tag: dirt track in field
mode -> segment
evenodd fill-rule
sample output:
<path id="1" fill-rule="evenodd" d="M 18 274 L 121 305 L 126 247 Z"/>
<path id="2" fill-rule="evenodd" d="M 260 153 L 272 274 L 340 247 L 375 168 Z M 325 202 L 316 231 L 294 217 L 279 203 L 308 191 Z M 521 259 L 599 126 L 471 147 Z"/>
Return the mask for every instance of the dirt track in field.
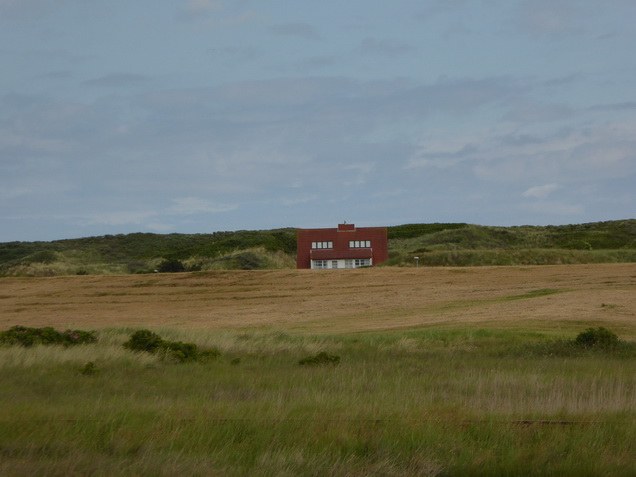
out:
<path id="1" fill-rule="evenodd" d="M 388 268 L 323 271 L 299 270 L 262 271 L 224 271 L 178 274 L 107 276 L 74 276 L 43 278 L 0 278 L 0 330 L 14 325 L 94 328 L 117 327 L 174 327 L 220 329 L 269 326 L 290 331 L 336 333 L 414 327 L 455 327 L 467 323 L 482 327 L 517 328 L 544 330 L 589 326 L 611 326 L 614 331 L 636 337 L 636 264 L 605 264 L 597 265 L 449 268 Z"/>

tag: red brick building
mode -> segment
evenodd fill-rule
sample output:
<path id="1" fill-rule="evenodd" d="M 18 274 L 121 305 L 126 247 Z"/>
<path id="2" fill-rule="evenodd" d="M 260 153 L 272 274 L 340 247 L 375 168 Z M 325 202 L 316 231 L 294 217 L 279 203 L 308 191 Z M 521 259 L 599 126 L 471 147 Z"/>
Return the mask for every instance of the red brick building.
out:
<path id="1" fill-rule="evenodd" d="M 387 227 L 360 227 L 356 228 L 354 224 L 339 224 L 337 228 L 329 229 L 300 229 L 297 233 L 297 269 L 321 269 L 354 268 L 375 265 L 388 259 Z"/>

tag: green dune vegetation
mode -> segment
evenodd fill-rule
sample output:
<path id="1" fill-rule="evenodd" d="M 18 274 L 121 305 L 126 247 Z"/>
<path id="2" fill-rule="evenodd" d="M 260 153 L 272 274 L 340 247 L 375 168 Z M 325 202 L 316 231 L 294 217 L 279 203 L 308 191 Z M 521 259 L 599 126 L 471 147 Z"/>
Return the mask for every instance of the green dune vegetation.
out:
<path id="1" fill-rule="evenodd" d="M 116 274 L 233 269 L 280 269 L 295 268 L 296 228 L 257 231 L 216 232 L 209 234 L 163 234 L 137 233 L 44 242 L 16 242 L 0 243 L 0 276 L 47 276 L 77 274 Z M 500 227 L 474 225 L 461 223 L 407 224 L 388 228 L 390 259 L 382 266 L 414 266 L 414 257 L 418 256 L 420 266 L 528 265 L 636 262 L 636 219 L 625 220 L 558 226 L 534 226 Z"/>
<path id="2" fill-rule="evenodd" d="M 413 257 L 418 256 L 420 264 L 430 266 L 534 265 L 636 262 L 636 220 L 600 222 L 575 225 L 553 226 L 494 227 L 463 224 L 413 224 L 388 228 L 390 259 L 385 265 L 413 265 Z"/>
<path id="3" fill-rule="evenodd" d="M 8 475 L 226 475 L 436 476 L 499 475 L 634 476 L 635 427 L 636 343 L 624 341 L 603 327 L 564 333 L 559 338 L 532 331 L 469 329 L 428 329 L 341 335 L 298 335 L 279 330 L 209 330 L 161 329 L 159 334 L 120 328 L 100 330 L 97 342 L 70 347 L 35 344 L 29 347 L 0 344 L 0 403 L 4 411 L 0 428 L 0 474 Z M 147 352 L 148 339 L 210 350 L 204 359 L 184 359 L 175 353 Z M 142 334 L 141 347 L 129 344 Z"/>

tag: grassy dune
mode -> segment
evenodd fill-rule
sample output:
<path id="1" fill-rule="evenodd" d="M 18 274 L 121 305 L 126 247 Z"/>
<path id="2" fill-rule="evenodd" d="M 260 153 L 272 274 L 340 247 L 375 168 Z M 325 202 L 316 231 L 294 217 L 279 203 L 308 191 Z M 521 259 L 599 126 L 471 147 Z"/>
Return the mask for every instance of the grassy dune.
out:
<path id="1" fill-rule="evenodd" d="M 0 276 L 44 276 L 140 273 L 149 273 L 154 271 L 255 270 L 295 268 L 296 229 L 288 228 L 256 231 L 217 232 L 210 234 L 171 234 L 165 235 L 142 233 L 42 242 L 22 242 L 0 243 Z M 538 265 L 636 262 L 636 219 L 559 226 L 496 227 L 454 223 L 410 224 L 388 227 L 389 247 L 389 260 L 384 266 L 414 266 L 414 256 L 419 256 L 421 265 L 432 266 Z M 163 268 L 166 262 L 179 266 Z"/>

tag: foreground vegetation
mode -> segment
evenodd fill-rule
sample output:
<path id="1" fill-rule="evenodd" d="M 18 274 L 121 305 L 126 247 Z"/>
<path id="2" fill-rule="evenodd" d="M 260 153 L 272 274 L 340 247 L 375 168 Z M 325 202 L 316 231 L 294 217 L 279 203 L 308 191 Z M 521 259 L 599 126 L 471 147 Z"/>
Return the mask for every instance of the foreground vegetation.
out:
<path id="1" fill-rule="evenodd" d="M 191 271 L 226 269 L 276 269 L 295 268 L 296 228 L 259 231 L 218 232 L 211 234 L 175 234 L 163 235 L 142 233 L 45 242 L 22 242 L 0 243 L 0 276 L 45 276 L 79 274 L 114 274 Z M 408 224 L 388 228 L 390 260 L 384 266 L 413 266 L 415 256 L 419 257 L 420 264 L 426 266 L 533 265 L 636 262 L 636 219 L 561 226 L 490 227 L 460 223 L 440 224 Z"/>
<path id="2" fill-rule="evenodd" d="M 618 340 L 605 329 L 568 330 L 549 335 L 528 331 L 469 329 L 434 329 L 341 335 L 299 335 L 273 330 L 217 331 L 154 329 L 162 341 L 194 343 L 198 348 L 219 350 L 215 360 L 176 361 L 156 353 L 134 351 L 129 344 L 137 329 L 101 329 L 96 343 L 74 346 L 0 346 L 0 475 L 32 475 L 348 475 L 575 475 L 579 476 L 634 475 L 636 448 L 636 343 Z"/>

